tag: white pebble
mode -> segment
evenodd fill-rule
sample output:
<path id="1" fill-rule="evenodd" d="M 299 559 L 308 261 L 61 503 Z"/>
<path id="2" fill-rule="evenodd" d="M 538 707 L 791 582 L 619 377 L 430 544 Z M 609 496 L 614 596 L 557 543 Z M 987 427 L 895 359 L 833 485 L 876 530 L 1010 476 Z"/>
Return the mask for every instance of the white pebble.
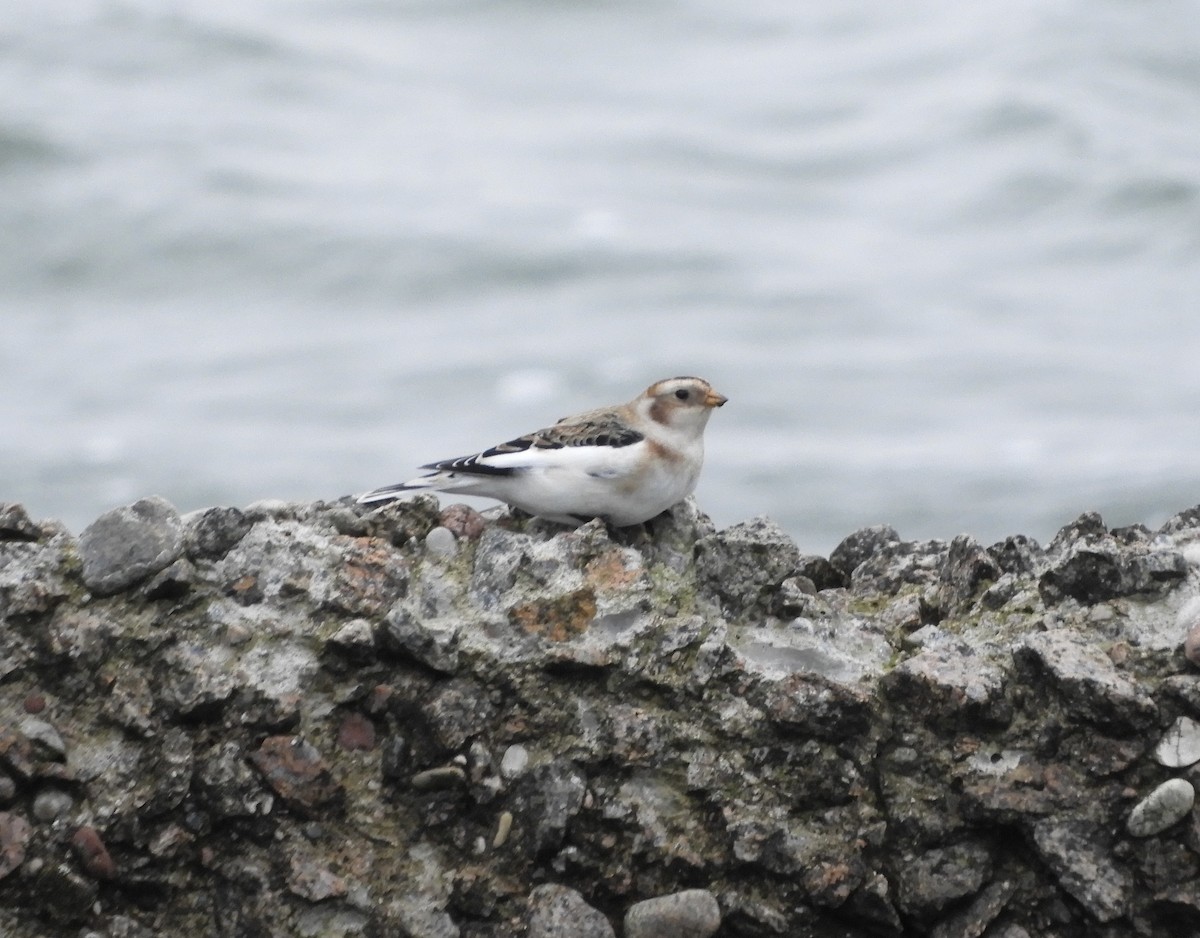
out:
<path id="1" fill-rule="evenodd" d="M 1145 837 L 1161 833 L 1188 815 L 1195 801 L 1195 790 L 1190 782 L 1177 778 L 1164 782 L 1153 790 L 1134 807 L 1127 822 L 1127 829 L 1132 836 Z"/>
<path id="2" fill-rule="evenodd" d="M 506 779 L 512 779 L 522 774 L 528 765 L 530 758 L 528 750 L 523 745 L 515 744 L 508 747 L 501 758 L 500 767 L 500 774 Z"/>
<path id="3" fill-rule="evenodd" d="M 456 553 L 456 540 L 454 535 L 447 527 L 440 526 L 432 528 L 425 538 L 425 545 L 427 552 L 441 556 L 450 557 Z"/>
<path id="4" fill-rule="evenodd" d="M 1155 759 L 1162 765 L 1174 768 L 1186 767 L 1200 761 L 1200 723 L 1188 717 L 1179 717 L 1165 733 L 1154 752 Z"/>

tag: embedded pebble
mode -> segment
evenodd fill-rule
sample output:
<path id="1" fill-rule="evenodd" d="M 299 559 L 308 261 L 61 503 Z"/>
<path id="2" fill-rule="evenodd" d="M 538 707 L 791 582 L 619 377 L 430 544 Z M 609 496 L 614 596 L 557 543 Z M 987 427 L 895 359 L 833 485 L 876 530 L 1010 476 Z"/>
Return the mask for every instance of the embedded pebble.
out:
<path id="1" fill-rule="evenodd" d="M 1195 798 L 1195 790 L 1190 782 L 1177 778 L 1164 782 L 1153 790 L 1132 809 L 1127 824 L 1127 829 L 1133 837 L 1146 837 L 1161 833 L 1188 815 L 1192 808 Z"/>
<path id="2" fill-rule="evenodd" d="M 328 641 L 331 645 L 347 653 L 367 657 L 374 651 L 375 643 L 374 629 L 369 622 L 361 618 L 356 618 L 346 623 L 335 632 Z"/>
<path id="3" fill-rule="evenodd" d="M 1186 767 L 1200 761 L 1200 723 L 1188 717 L 1179 717 L 1165 733 L 1154 752 L 1155 759 L 1162 765 L 1174 768 Z"/>
<path id="4" fill-rule="evenodd" d="M 160 497 L 153 496 L 103 514 L 80 534 L 79 547 L 84 583 L 93 594 L 102 595 L 117 593 L 167 567 L 179 557 L 183 550 L 183 522 L 173 505 Z"/>
<path id="5" fill-rule="evenodd" d="M 466 773 L 459 766 L 447 766 L 427 770 L 417 773 L 411 778 L 411 784 L 414 789 L 421 790 L 434 790 L 454 787 L 466 783 Z"/>
<path id="6" fill-rule="evenodd" d="M 72 838 L 71 845 L 84 870 L 95 879 L 104 880 L 114 879 L 116 872 L 116 865 L 96 829 L 87 825 L 78 829 Z"/>
<path id="7" fill-rule="evenodd" d="M 537 887 L 529 894 L 527 938 L 615 938 L 612 926 L 601 912 L 589 905 L 580 893 L 568 887 L 556 884 L 545 884 Z"/>
<path id="8" fill-rule="evenodd" d="M 624 938 L 708 938 L 717 931 L 721 923 L 721 912 L 716 898 L 710 891 L 702 889 L 691 889 L 638 902 L 630 907 L 625 916 Z"/>
<path id="9" fill-rule="evenodd" d="M 456 553 L 456 540 L 454 535 L 447 527 L 439 526 L 434 528 L 426 535 L 425 542 L 426 549 L 429 553 L 441 556 L 450 557 Z"/>
<path id="10" fill-rule="evenodd" d="M 481 536 L 486 526 L 486 522 L 482 515 L 477 511 L 464 504 L 452 504 L 442 511 L 439 519 L 442 525 L 451 531 L 456 537 L 476 540 Z"/>
<path id="11" fill-rule="evenodd" d="M 64 742 L 58 731 L 50 724 L 43 720 L 30 717 L 26 717 L 19 722 L 18 729 L 24 736 L 38 748 L 42 749 L 47 756 L 58 761 L 65 761 L 66 751 Z"/>
<path id="12" fill-rule="evenodd" d="M 5 773 L 0 772 L 0 805 L 6 805 L 12 802 L 15 798 L 17 792 L 17 788 L 15 780 Z"/>
<path id="13" fill-rule="evenodd" d="M 339 747 L 348 751 L 358 750 L 369 751 L 376 748 L 376 734 L 375 727 L 371 720 L 358 712 L 346 714 L 339 727 L 336 740 Z"/>
<path id="14" fill-rule="evenodd" d="M 507 779 L 512 779 L 523 773 L 530 761 L 529 753 L 525 746 L 519 744 L 515 744 L 508 747 L 502 756 L 499 769 L 501 776 Z"/>
<path id="15" fill-rule="evenodd" d="M 262 774 L 269 785 L 294 809 L 303 814 L 310 814 L 325 805 L 338 801 L 343 795 L 342 785 L 332 776 L 328 765 L 315 747 L 299 737 L 275 736 L 266 738 L 258 749 L 250 753 L 249 760 Z"/>
<path id="16" fill-rule="evenodd" d="M 74 804 L 72 797 L 66 792 L 56 789 L 45 789 L 35 796 L 32 806 L 32 813 L 39 821 L 48 822 L 65 815 L 70 812 Z"/>
<path id="17" fill-rule="evenodd" d="M 502 811 L 498 820 L 497 830 L 494 836 L 492 846 L 495 848 L 500 848 L 506 843 L 511 831 L 514 819 L 512 813 L 508 811 Z"/>

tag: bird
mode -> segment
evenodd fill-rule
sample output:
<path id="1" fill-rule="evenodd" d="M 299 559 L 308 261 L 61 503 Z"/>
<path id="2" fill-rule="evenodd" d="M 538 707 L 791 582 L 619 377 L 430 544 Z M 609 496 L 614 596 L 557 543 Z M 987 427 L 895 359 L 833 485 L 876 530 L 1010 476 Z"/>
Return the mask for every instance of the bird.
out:
<path id="1" fill-rule="evenodd" d="M 599 408 L 560 419 L 557 423 L 473 454 L 429 463 L 419 468 L 433 471 L 409 481 L 376 489 L 357 497 L 358 504 L 385 503 L 414 492 L 431 491 L 486 497 L 502 501 L 529 514 L 560 524 L 576 526 L 597 518 L 614 527 L 627 527 L 647 522 L 694 492 L 703 463 L 703 434 L 712 412 L 728 400 L 703 379 L 686 375 L 657 381 L 628 403 Z"/>

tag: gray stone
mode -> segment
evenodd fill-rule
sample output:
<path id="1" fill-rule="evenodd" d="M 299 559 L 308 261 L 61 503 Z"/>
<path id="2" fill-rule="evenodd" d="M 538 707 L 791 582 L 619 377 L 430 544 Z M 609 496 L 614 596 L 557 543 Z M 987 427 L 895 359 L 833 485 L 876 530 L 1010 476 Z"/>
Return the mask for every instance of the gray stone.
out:
<path id="1" fill-rule="evenodd" d="M 1011 715 L 1004 698 L 1005 674 L 1001 669 L 983 660 L 966 645 L 944 645 L 927 649 L 900 663 L 885 680 L 890 696 L 916 716 L 926 719 L 970 720 L 983 719 L 992 722 L 1002 722 Z"/>
<path id="2" fill-rule="evenodd" d="M 1002 571 L 990 553 L 983 548 L 974 538 L 961 534 L 951 542 L 940 576 L 942 604 L 943 611 L 960 608 L 968 608 L 975 598 L 991 583 L 998 579 Z"/>
<path id="3" fill-rule="evenodd" d="M 1157 717 L 1157 709 L 1149 695 L 1130 679 L 1120 674 L 1110 658 L 1080 635 L 1064 628 L 1030 635 L 1023 640 L 1014 651 L 1015 660 L 1045 675 L 1061 696 L 1064 705 L 1078 717 L 1129 731 L 1146 727 Z M 1032 684 L 1038 682 L 1035 674 Z"/>
<path id="4" fill-rule="evenodd" d="M 1099 923 L 1111 922 L 1127 914 L 1134 886 L 1132 874 L 1112 858 L 1104 833 L 1089 822 L 1082 820 L 1047 818 L 1033 824 L 1033 841 L 1038 853 L 1051 869 L 1064 889 L 1079 902 Z"/>
<path id="5" fill-rule="evenodd" d="M 115 509 L 102 515 L 84 530 L 80 538 L 79 549 L 83 564 L 83 580 L 88 589 L 98 595 L 117 593 L 167 567 L 181 555 L 183 548 L 183 526 L 179 514 L 168 501 L 152 495 L 126 507 Z"/>
<path id="6" fill-rule="evenodd" d="M 614 930 L 602 913 L 588 904 L 578 892 L 568 887 L 555 884 L 547 884 L 535 888 L 529 895 L 527 914 L 527 938 L 615 938 Z"/>
<path id="7" fill-rule="evenodd" d="M 38 542 L 0 539 L 0 632 L 5 623 L 23 618 L 34 619 L 48 614 L 76 590 L 77 573 L 76 542 L 59 524 L 51 522 L 44 525 L 43 536 Z M 0 644 L 0 680 L 18 666 L 14 656 Z"/>
<path id="8" fill-rule="evenodd" d="M 351 620 L 339 628 L 329 639 L 329 645 L 356 661 L 368 661 L 374 658 L 376 643 L 375 632 L 370 622 L 360 618 Z"/>
<path id="9" fill-rule="evenodd" d="M 477 545 L 469 586 L 469 593 L 472 599 L 486 610 L 498 606 L 503 595 L 515 585 L 518 572 L 529 561 L 529 552 L 532 541 L 531 536 L 508 531 L 491 524 L 485 529 Z"/>
<path id="10" fill-rule="evenodd" d="M 43 757 L 59 761 L 65 760 L 67 751 L 62 736 L 54 726 L 44 720 L 33 717 L 24 717 L 18 724 L 18 729 L 40 752 Z"/>
<path id="11" fill-rule="evenodd" d="M 1098 514 L 1087 513 L 1060 531 L 1050 546 L 1047 567 L 1039 578 L 1038 587 L 1047 606 L 1069 598 L 1083 604 L 1091 604 L 1129 595 L 1163 592 L 1172 588 L 1186 577 L 1188 568 L 1183 553 L 1157 543 L 1148 543 L 1144 529 L 1125 529 L 1108 532 Z"/>
<path id="12" fill-rule="evenodd" d="M 0 541 L 38 541 L 43 535 L 42 529 L 30 519 L 24 507 L 20 504 L 0 502 Z"/>
<path id="13" fill-rule="evenodd" d="M 529 852 L 535 856 L 560 846 L 565 836 L 568 824 L 580 811 L 586 790 L 586 779 L 574 764 L 563 761 L 556 761 L 527 772 L 519 781 L 512 797 L 511 807 L 517 826 L 525 833 L 525 843 Z"/>
<path id="14" fill-rule="evenodd" d="M 159 599 L 176 600 L 184 596 L 192 586 L 196 573 L 194 566 L 187 558 L 181 557 L 150 577 L 143 586 L 144 595 L 150 599 Z"/>
<path id="15" fill-rule="evenodd" d="M 190 513 L 184 517 L 184 542 L 187 555 L 194 560 L 211 560 L 221 558 L 240 542 L 252 525 L 252 521 L 240 509 L 233 507 L 215 507 Z"/>
<path id="16" fill-rule="evenodd" d="M 216 819 L 249 818 L 270 813 L 276 797 L 263 787 L 247 761 L 247 754 L 237 743 L 226 741 L 217 745 L 198 760 L 197 785 L 198 801 Z"/>
<path id="17" fill-rule="evenodd" d="M 424 713 L 437 742 L 447 751 L 458 752 L 471 737 L 489 732 L 497 711 L 489 699 L 485 690 L 476 682 L 456 678 L 447 682 L 435 692 L 424 708 Z"/>
<path id="18" fill-rule="evenodd" d="M 710 938 L 720 927 L 722 919 L 720 907 L 715 896 L 707 889 L 691 889 L 640 901 L 629 908 L 624 918 L 624 938 Z"/>
<path id="19" fill-rule="evenodd" d="M 1159 530 L 1160 535 L 1177 535 L 1190 533 L 1194 536 L 1200 529 L 1200 505 L 1196 505 L 1176 514 L 1165 522 Z"/>
<path id="20" fill-rule="evenodd" d="M 1016 891 L 1016 886 L 1012 883 L 1004 880 L 991 884 L 985 888 L 964 908 L 939 921 L 931 933 L 931 938 L 981 938 L 998 915 L 1004 910 Z"/>
<path id="21" fill-rule="evenodd" d="M 950 904 L 977 893 L 990 876 L 993 863 L 990 851 L 981 843 L 966 842 L 957 845 L 929 850 L 903 863 L 897 877 L 898 902 L 902 912 L 925 921 L 930 921 Z"/>
<path id="22" fill-rule="evenodd" d="M 856 568 L 884 547 L 900 541 L 900 536 L 892 526 L 884 524 L 880 524 L 859 529 L 842 540 L 830 554 L 829 562 L 849 580 Z"/>
<path id="23" fill-rule="evenodd" d="M 811 671 L 807 673 L 796 673 L 766 686 L 762 705 L 767 714 L 782 726 L 822 739 L 840 740 L 866 732 L 871 719 L 871 703 L 869 695 L 856 683 L 835 681 Z"/>
<path id="24" fill-rule="evenodd" d="M 942 614 L 941 606 L 942 574 L 948 562 L 949 547 L 945 542 L 938 540 L 924 541 L 885 541 L 855 568 L 850 587 L 852 593 L 863 595 L 876 594 L 885 597 L 897 596 L 913 588 L 920 588 L 923 605 Z M 943 614 L 953 614 L 958 610 L 947 608 Z"/>
<path id="25" fill-rule="evenodd" d="M 48 822 L 69 815 L 74 805 L 71 795 L 64 791 L 56 789 L 44 789 L 35 796 L 32 807 L 32 813 L 39 821 Z"/>
<path id="26" fill-rule="evenodd" d="M 1189 815 L 1195 802 L 1195 789 L 1191 782 L 1178 778 L 1165 781 L 1156 787 L 1134 806 L 1128 818 L 1127 829 L 1133 837 L 1147 837 L 1163 832 Z"/>
<path id="27" fill-rule="evenodd" d="M 897 934 L 903 931 L 903 925 L 892 901 L 889 880 L 881 873 L 875 872 L 867 875 L 863 884 L 850 895 L 839 911 L 847 918 L 866 927 L 869 933 Z"/>
<path id="28" fill-rule="evenodd" d="M 1015 535 L 991 546 L 988 551 L 1002 572 L 1021 577 L 1027 577 L 1038 572 L 1044 563 L 1045 552 L 1036 540 L 1023 535 Z"/>
<path id="29" fill-rule="evenodd" d="M 454 673 L 459 667 L 458 635 L 459 625 L 457 620 L 449 618 L 428 618 L 414 614 L 407 605 L 402 603 L 393 607 L 386 617 L 382 636 L 385 647 L 405 654 L 429 668 L 448 674 Z"/>
<path id="30" fill-rule="evenodd" d="M 765 517 L 759 517 L 747 522 L 736 524 L 700 540 L 696 545 L 696 570 L 698 579 L 736 608 L 747 609 L 757 604 L 767 592 L 773 590 L 798 571 L 801 559 L 800 551 L 794 542 L 776 523 Z"/>
<path id="31" fill-rule="evenodd" d="M 402 929 L 400 933 L 408 938 L 460 938 L 461 931 L 448 913 L 441 909 L 428 907 L 427 898 L 420 896 L 413 896 L 408 901 L 403 903 L 400 914 Z"/>

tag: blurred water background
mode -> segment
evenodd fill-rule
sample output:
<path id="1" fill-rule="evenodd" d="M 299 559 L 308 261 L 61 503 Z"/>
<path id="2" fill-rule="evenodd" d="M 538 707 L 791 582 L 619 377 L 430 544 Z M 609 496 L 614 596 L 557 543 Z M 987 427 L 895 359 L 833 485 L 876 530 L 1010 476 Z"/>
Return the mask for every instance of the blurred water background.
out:
<path id="1" fill-rule="evenodd" d="M 0 9 L 0 497 L 80 529 L 105 509 L 157 492 L 184 510 L 267 498 L 325 499 L 410 477 L 416 464 L 493 444 L 582 408 L 629 398 L 661 376 L 702 374 L 731 400 L 711 421 L 699 501 L 721 526 L 765 512 L 809 550 L 825 552 L 858 526 L 889 521 L 906 537 L 1029 534 L 1042 540 L 1084 510 L 1099 509 L 1110 524 L 1157 523 L 1200 500 L 1200 16 L 1191 0 L 1022 0 L 995 6 L 936 1 L 801 4 L 779 0 L 37 0 Z"/>

